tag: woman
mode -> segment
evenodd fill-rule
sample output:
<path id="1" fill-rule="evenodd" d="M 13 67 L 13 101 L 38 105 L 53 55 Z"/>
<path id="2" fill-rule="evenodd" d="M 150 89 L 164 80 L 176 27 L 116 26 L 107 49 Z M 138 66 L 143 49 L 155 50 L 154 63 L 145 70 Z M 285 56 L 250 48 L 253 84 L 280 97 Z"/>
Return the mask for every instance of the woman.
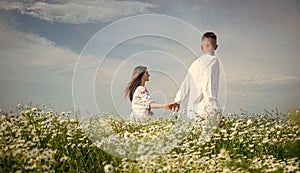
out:
<path id="1" fill-rule="evenodd" d="M 145 87 L 145 85 L 146 81 L 150 81 L 149 80 L 150 75 L 147 69 L 147 67 L 141 66 L 137 66 L 134 70 L 130 81 L 125 89 L 125 97 L 129 96 L 129 99 L 132 103 L 132 112 L 130 116 L 130 118 L 143 118 L 154 114 L 151 112 L 151 108 L 161 108 L 170 109 L 170 105 L 166 104 L 155 104 L 153 100 L 151 100 L 150 95 L 148 91 Z"/>

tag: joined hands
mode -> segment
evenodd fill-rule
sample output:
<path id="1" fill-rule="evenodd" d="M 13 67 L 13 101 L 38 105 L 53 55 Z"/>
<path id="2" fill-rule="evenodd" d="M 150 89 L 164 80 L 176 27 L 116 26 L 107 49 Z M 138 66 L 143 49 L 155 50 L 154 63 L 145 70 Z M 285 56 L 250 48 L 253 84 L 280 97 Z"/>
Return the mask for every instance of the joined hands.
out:
<path id="1" fill-rule="evenodd" d="M 166 109 L 172 110 L 173 111 L 178 112 L 178 111 L 180 108 L 180 104 L 176 103 L 177 102 L 174 102 L 166 104 Z"/>

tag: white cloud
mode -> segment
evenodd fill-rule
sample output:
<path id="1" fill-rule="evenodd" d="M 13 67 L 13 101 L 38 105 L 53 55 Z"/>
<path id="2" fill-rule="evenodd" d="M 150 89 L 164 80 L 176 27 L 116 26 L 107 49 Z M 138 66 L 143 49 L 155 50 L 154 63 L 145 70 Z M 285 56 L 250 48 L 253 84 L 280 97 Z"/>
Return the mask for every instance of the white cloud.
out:
<path id="1" fill-rule="evenodd" d="M 271 108 L 278 105 L 281 109 L 288 110 L 289 108 L 296 107 L 299 102 L 299 85 L 300 81 L 298 76 L 292 75 L 274 74 L 274 75 L 255 77 L 241 78 L 228 81 L 228 104 L 228 108 L 231 110 L 238 110 L 239 107 L 250 108 L 251 111 L 256 110 L 262 110 L 265 108 Z"/>
<path id="2" fill-rule="evenodd" d="M 5 99 L 0 100 L 0 106 L 5 109 L 10 110 L 19 102 L 27 103 L 31 101 L 34 103 L 40 103 L 49 102 L 59 108 L 70 108 L 72 103 L 71 88 L 71 84 L 72 80 L 71 75 L 73 71 L 74 65 L 77 59 L 78 55 L 72 51 L 58 47 L 51 41 L 38 35 L 21 32 L 16 30 L 12 27 L 0 22 L 0 60 L 0 97 Z"/>
<path id="3" fill-rule="evenodd" d="M 39 1 L 35 2 L 25 1 L 20 1 L 2 0 L 0 3 L 0 9 L 13 10 L 17 10 L 21 13 L 27 15 L 51 22 L 66 23 L 78 24 L 83 23 L 94 23 L 98 21 L 108 21 L 121 16 L 126 16 L 145 12 L 149 8 L 155 7 L 151 4 L 142 2 L 128 1 L 101 0 L 84 0 L 86 1 L 76 0 L 63 1 L 48 3 L 50 2 L 44 2 Z"/>
<path id="4" fill-rule="evenodd" d="M 38 35 L 20 32 L 7 25 L 0 23 L 0 58 L 1 56 L 0 67 L 1 79 L 10 80 L 36 80 L 44 78 L 47 79 L 54 79 L 65 80 L 65 76 L 61 74 L 69 74 L 69 76 L 73 73 L 74 65 L 77 59 L 78 55 L 70 50 L 61 48 L 56 46 L 55 43 L 49 40 Z"/>
<path id="5" fill-rule="evenodd" d="M 237 79 L 229 81 L 231 83 L 239 83 L 243 85 L 266 85 L 283 84 L 288 84 L 294 82 L 299 82 L 299 77 L 297 76 L 289 75 L 285 75 L 279 74 L 277 75 L 266 76 L 258 77 L 252 77 L 245 79 Z"/>
<path id="6" fill-rule="evenodd" d="M 16 30 L 12 27 L 0 22 L 0 59 L 0 98 L 6 98 L 0 101 L 0 106 L 9 110 L 19 102 L 23 102 L 44 103 L 45 101 L 50 103 L 57 108 L 72 108 L 72 77 L 75 65 L 79 55 L 71 50 L 59 47 L 53 42 L 39 35 L 26 33 Z M 86 62 L 87 62 L 83 68 L 87 68 L 88 69 L 93 66 L 92 61 L 98 57 L 91 56 L 83 57 Z"/>

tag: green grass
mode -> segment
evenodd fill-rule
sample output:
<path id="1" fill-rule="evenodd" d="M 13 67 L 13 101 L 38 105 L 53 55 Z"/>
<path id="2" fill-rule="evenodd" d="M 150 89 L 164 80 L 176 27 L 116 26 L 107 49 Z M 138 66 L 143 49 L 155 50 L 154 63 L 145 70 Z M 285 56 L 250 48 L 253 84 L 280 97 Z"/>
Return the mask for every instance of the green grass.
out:
<path id="1" fill-rule="evenodd" d="M 286 114 L 266 111 L 260 115 L 226 115 L 223 127 L 211 130 L 212 125 L 210 121 L 194 122 L 182 121 L 177 117 L 181 114 L 170 115 L 160 119 L 152 119 L 142 122 L 131 122 L 121 117 L 102 114 L 90 117 L 82 124 L 70 113 L 57 113 L 44 107 L 40 108 L 30 107 L 22 107 L 16 114 L 1 114 L 0 119 L 0 172 L 295 172 L 300 171 L 299 165 L 300 141 L 300 112 L 293 111 Z M 203 127 L 209 124 L 208 128 L 203 132 Z M 203 142 L 206 138 L 207 142 Z"/>

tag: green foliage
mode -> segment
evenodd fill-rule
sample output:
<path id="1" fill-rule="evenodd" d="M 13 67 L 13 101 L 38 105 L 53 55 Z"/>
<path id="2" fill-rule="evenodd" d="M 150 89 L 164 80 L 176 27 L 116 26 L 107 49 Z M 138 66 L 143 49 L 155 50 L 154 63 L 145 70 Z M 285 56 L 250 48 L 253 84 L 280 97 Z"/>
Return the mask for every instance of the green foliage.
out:
<path id="1" fill-rule="evenodd" d="M 215 129 L 210 135 L 207 142 L 203 142 L 203 137 L 204 132 L 203 123 L 190 124 L 175 118 L 180 116 L 170 116 L 141 123 L 128 121 L 121 117 L 100 115 L 91 117 L 85 126 L 79 123 L 77 119 L 72 117 L 71 113 L 56 113 L 51 110 L 47 110 L 43 105 L 43 108 L 28 107 L 22 108 L 17 115 L 3 113 L 0 117 L 0 172 L 295 172 L 300 171 L 299 165 L 300 141 L 300 113 L 295 111 L 285 114 L 266 111 L 260 115 L 247 115 L 227 114 L 223 127 Z M 145 159 L 144 155 L 128 155 L 142 145 L 155 141 L 173 144 L 171 139 L 179 139 L 177 145 L 173 145 L 164 153 L 159 153 L 158 143 L 153 143 L 154 147 L 143 146 L 149 156 Z M 93 142 L 100 136 L 101 145 L 120 147 L 125 151 L 109 151 Z M 114 134 L 124 142 L 115 143 L 108 140 Z M 116 157 L 119 152 L 125 153 L 125 157 Z"/>
<path id="2" fill-rule="evenodd" d="M 0 137 L 0 172 L 15 172 L 19 171 L 24 172 L 92 172 L 103 172 L 104 166 L 104 161 L 108 161 L 117 163 L 118 159 L 111 156 L 92 144 L 92 143 L 84 134 L 80 128 L 77 120 L 69 117 L 70 113 L 67 114 L 63 113 L 60 115 L 50 110 L 46 112 L 41 109 L 28 107 L 21 110 L 20 115 L 1 115 L 0 122 L 1 126 Z"/>

